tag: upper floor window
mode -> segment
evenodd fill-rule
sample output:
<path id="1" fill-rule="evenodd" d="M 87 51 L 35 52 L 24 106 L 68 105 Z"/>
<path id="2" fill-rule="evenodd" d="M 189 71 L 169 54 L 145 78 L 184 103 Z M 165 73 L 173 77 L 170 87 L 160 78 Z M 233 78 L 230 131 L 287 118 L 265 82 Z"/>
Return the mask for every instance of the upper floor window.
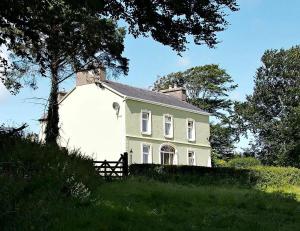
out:
<path id="1" fill-rule="evenodd" d="M 188 165 L 195 165 L 196 164 L 195 159 L 195 152 L 193 151 L 188 151 Z"/>
<path id="2" fill-rule="evenodd" d="M 146 110 L 142 110 L 141 115 L 141 132 L 144 134 L 150 135 L 151 133 L 151 112 Z"/>
<path id="3" fill-rule="evenodd" d="M 170 115 L 164 115 L 164 136 L 168 138 L 172 138 L 173 136 L 173 117 Z"/>
<path id="4" fill-rule="evenodd" d="M 191 119 L 188 119 L 187 122 L 187 139 L 190 141 L 195 141 L 195 121 Z"/>
<path id="5" fill-rule="evenodd" d="M 151 146 L 147 144 L 142 144 L 142 159 L 143 163 L 148 164 L 149 162 L 150 164 L 152 160 L 151 159 Z"/>

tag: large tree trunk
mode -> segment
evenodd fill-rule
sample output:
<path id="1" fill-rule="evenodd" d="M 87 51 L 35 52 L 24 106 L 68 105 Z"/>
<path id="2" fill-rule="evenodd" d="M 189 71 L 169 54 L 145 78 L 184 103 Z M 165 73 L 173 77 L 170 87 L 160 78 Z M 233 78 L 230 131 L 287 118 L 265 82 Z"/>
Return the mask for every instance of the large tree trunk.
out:
<path id="1" fill-rule="evenodd" d="M 57 98 L 58 94 L 58 69 L 56 65 L 52 65 L 51 68 L 51 89 L 50 93 L 48 109 L 47 118 L 47 122 L 45 132 L 45 141 L 47 144 L 51 143 L 53 144 L 57 144 L 57 138 L 59 135 L 59 129 L 58 124 L 59 120 L 58 107 L 58 102 Z"/>

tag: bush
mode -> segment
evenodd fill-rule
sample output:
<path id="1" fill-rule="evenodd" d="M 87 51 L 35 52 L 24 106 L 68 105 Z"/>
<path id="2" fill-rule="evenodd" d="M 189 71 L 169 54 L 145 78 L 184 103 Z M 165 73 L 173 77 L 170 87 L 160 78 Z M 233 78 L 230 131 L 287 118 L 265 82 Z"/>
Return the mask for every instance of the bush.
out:
<path id="1" fill-rule="evenodd" d="M 300 185 L 300 169 L 292 167 L 282 167 L 262 166 L 257 166 L 253 167 L 250 167 L 251 174 L 253 179 L 257 179 L 256 184 L 261 187 L 271 186 L 282 187 L 280 186 L 296 185 Z"/>
<path id="2" fill-rule="evenodd" d="M 0 135 L 0 176 L 0 223 L 4 230 L 31 230 L 42 226 L 44 230 L 51 230 L 51 227 L 55 222 L 58 210 L 83 206 L 91 202 L 91 194 L 96 187 L 101 181 L 93 165 L 92 159 L 83 156 L 77 152 L 69 152 L 54 145 L 43 145 L 18 137 L 9 137 Z"/>
<path id="3" fill-rule="evenodd" d="M 229 167 L 238 168 L 246 168 L 261 165 L 261 162 L 257 159 L 253 157 L 235 157 L 227 162 L 227 166 Z"/>
<path id="4" fill-rule="evenodd" d="M 222 159 L 215 159 L 214 162 L 214 166 L 212 167 L 228 167 L 228 162 Z"/>
<path id="5" fill-rule="evenodd" d="M 193 166 L 176 166 L 139 164 L 134 164 L 130 166 L 130 174 L 133 176 L 143 176 L 162 181 L 169 182 L 175 181 L 181 183 L 206 184 L 234 184 L 242 186 L 253 186 L 262 187 L 275 186 L 296 185 L 300 185 L 300 169 L 289 167 L 290 168 L 276 167 L 269 167 L 261 166 L 251 167 L 247 169 L 239 169 L 227 167 L 223 168 L 212 168 Z"/>

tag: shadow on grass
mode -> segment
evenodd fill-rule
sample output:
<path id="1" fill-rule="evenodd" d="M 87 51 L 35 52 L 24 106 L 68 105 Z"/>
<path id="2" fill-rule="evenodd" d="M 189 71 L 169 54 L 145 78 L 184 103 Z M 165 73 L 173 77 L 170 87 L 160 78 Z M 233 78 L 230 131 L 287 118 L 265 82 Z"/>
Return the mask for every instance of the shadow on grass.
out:
<path id="1" fill-rule="evenodd" d="M 185 185 L 174 183 L 165 183 L 141 177 L 139 178 L 131 178 L 123 182 L 114 182 L 105 184 L 100 187 L 95 195 L 96 198 L 92 206 L 82 208 L 79 210 L 71 210 L 62 214 L 61 215 L 65 227 L 70 227 L 70 230 L 80 230 L 81 227 L 87 230 L 199 230 L 299 230 L 300 224 L 300 204 L 292 194 L 276 192 L 274 193 L 267 193 L 256 189 L 226 185 Z"/>

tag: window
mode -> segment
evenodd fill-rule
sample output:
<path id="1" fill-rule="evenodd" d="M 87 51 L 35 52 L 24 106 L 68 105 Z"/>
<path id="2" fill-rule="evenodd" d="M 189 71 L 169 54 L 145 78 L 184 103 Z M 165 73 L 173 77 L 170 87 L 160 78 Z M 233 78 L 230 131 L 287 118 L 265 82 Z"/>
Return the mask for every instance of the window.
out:
<path id="1" fill-rule="evenodd" d="M 170 115 L 164 115 L 164 133 L 165 137 L 172 138 L 173 136 L 173 117 Z"/>
<path id="2" fill-rule="evenodd" d="M 141 117 L 141 130 L 142 134 L 145 134 L 150 135 L 151 133 L 151 113 L 150 111 L 142 110 Z"/>
<path id="3" fill-rule="evenodd" d="M 188 119 L 187 122 L 187 139 L 190 141 L 195 141 L 195 121 L 191 119 Z"/>
<path id="4" fill-rule="evenodd" d="M 193 151 L 188 151 L 188 165 L 195 165 L 196 164 L 195 159 L 195 152 Z"/>
<path id="5" fill-rule="evenodd" d="M 144 164 L 147 164 L 152 162 L 151 157 L 151 146 L 147 144 L 142 144 L 142 160 Z"/>
<path id="6" fill-rule="evenodd" d="M 171 165 L 176 164 L 176 161 L 175 150 L 172 146 L 168 145 L 164 145 L 163 147 L 162 145 L 160 152 L 161 160 L 161 164 L 166 165 Z"/>

